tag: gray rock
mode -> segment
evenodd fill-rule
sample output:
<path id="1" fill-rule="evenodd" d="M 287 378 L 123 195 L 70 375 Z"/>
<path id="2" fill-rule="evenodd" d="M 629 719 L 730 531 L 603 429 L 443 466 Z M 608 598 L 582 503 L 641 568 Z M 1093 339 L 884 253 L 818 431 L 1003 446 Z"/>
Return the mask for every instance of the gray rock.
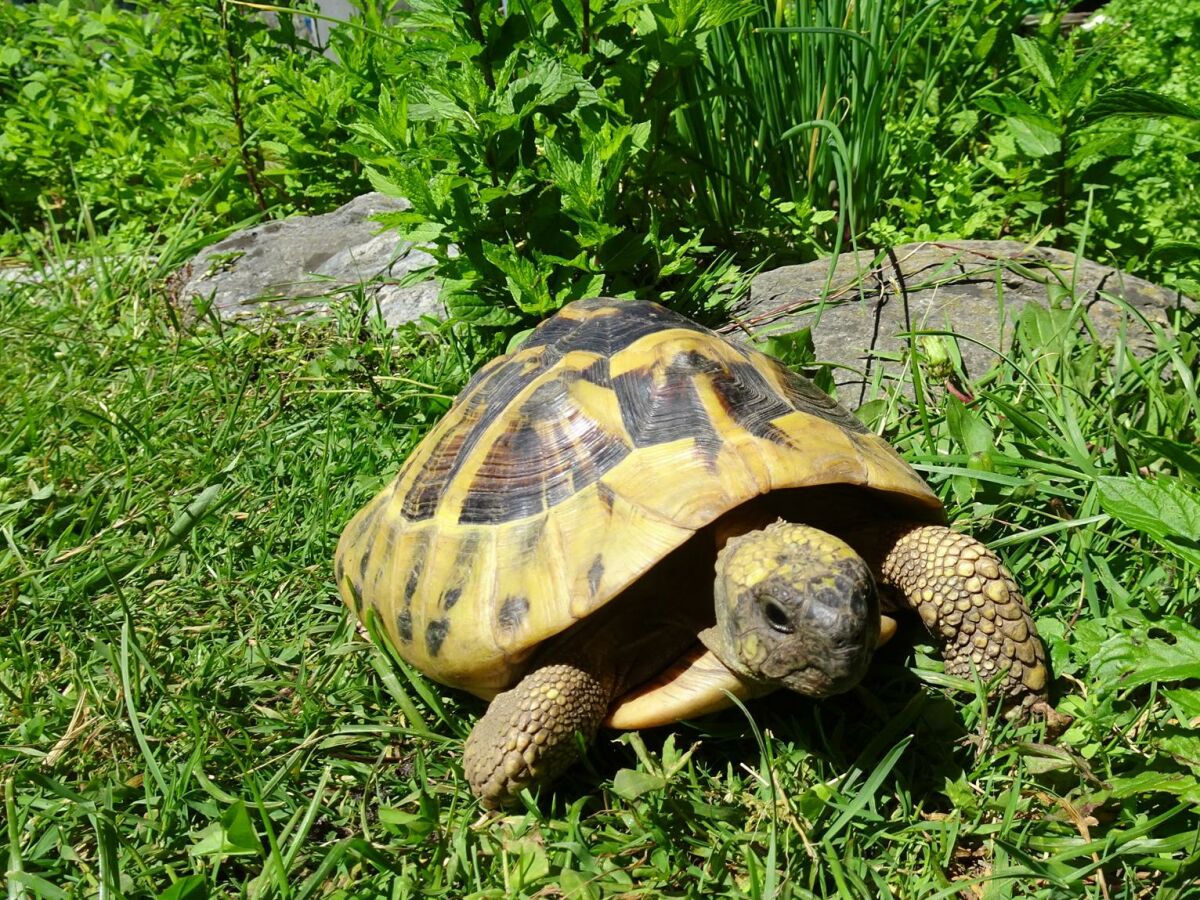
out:
<path id="1" fill-rule="evenodd" d="M 23 286 L 37 286 L 71 278 L 79 278 L 85 276 L 90 268 L 90 261 L 84 260 L 68 259 L 58 262 L 43 262 L 41 267 L 35 268 L 23 263 L 8 263 L 0 266 L 0 285 Z"/>
<path id="2" fill-rule="evenodd" d="M 1078 260 L 1068 252 L 1009 241 L 920 242 L 899 247 L 876 263 L 874 252 L 844 253 L 831 271 L 829 260 L 765 271 L 753 280 L 748 297 L 735 308 L 734 322 L 722 330 L 734 336 L 761 336 L 811 327 L 818 361 L 835 364 L 840 398 L 852 404 L 865 398 L 867 384 L 901 376 L 908 332 L 948 330 L 961 336 L 956 342 L 968 377 L 980 376 L 1011 346 L 1015 323 L 1026 303 L 1069 305 L 1073 296 L 1084 308 L 1098 340 L 1111 344 L 1120 336 L 1140 356 L 1155 350 L 1155 340 L 1148 328 L 1111 298 L 1117 298 L 1169 332 L 1169 312 L 1178 307 L 1195 310 L 1196 304 L 1179 294 L 1092 261 Z"/>
<path id="3" fill-rule="evenodd" d="M 1073 297 L 1082 304 L 1097 338 L 1111 344 L 1120 338 L 1142 356 L 1156 349 L 1152 332 L 1112 297 L 1169 331 L 1169 312 L 1178 307 L 1196 310 L 1195 304 L 1178 294 L 1106 266 L 1058 250 L 1005 241 L 920 242 L 901 246 L 877 261 L 873 252 L 843 253 L 832 268 L 830 259 L 761 272 L 723 331 L 742 340 L 811 327 L 819 361 L 833 364 L 841 398 L 852 405 L 868 398 L 868 386 L 902 377 L 909 331 L 951 331 L 960 336 L 957 345 L 968 379 L 980 376 L 1011 346 L 1016 319 L 1027 303 L 1068 305 Z M 375 213 L 408 208 L 407 202 L 372 192 L 327 215 L 268 222 L 236 234 L 202 251 L 180 274 L 177 297 L 186 310 L 197 300 L 211 302 L 219 317 L 230 319 L 327 311 L 331 302 L 362 285 L 368 300 L 378 303 L 385 322 L 392 326 L 427 315 L 445 317 L 436 281 L 427 280 L 403 287 L 397 283 L 412 271 L 431 265 L 432 257 L 402 242 L 368 218 Z"/>
<path id="4" fill-rule="evenodd" d="M 328 214 L 271 221 L 246 229 L 204 249 L 178 274 L 176 300 L 186 310 L 198 303 L 210 303 L 218 316 L 226 320 L 327 311 L 331 302 L 363 286 L 368 300 L 377 301 L 386 322 L 392 326 L 427 315 L 445 317 L 436 282 L 428 280 L 404 287 L 396 283 L 413 271 L 433 264 L 430 255 L 403 242 L 368 217 L 378 213 L 409 208 L 407 201 L 370 192 Z"/>

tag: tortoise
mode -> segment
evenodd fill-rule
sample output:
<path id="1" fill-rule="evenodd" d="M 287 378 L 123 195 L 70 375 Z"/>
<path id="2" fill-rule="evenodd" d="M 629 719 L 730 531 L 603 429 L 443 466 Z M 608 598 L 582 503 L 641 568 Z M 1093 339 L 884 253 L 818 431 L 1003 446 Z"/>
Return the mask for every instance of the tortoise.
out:
<path id="1" fill-rule="evenodd" d="M 883 611 L 915 610 L 941 646 L 949 674 L 995 682 L 1007 706 L 1026 709 L 1042 699 L 1048 682 L 1044 650 L 1018 587 L 995 553 L 973 538 L 948 529 L 940 500 L 891 446 L 809 381 L 758 350 L 742 347 L 656 303 L 599 298 L 572 303 L 538 326 L 518 348 L 481 368 L 387 486 L 346 526 L 336 551 L 335 576 L 345 602 L 361 618 L 373 615 L 402 658 L 432 678 L 491 701 L 464 744 L 463 773 L 486 808 L 510 804 L 524 787 L 549 783 L 569 767 L 602 724 L 636 730 L 700 715 L 780 687 L 820 699 L 857 685 L 877 645 L 896 625 Z"/>

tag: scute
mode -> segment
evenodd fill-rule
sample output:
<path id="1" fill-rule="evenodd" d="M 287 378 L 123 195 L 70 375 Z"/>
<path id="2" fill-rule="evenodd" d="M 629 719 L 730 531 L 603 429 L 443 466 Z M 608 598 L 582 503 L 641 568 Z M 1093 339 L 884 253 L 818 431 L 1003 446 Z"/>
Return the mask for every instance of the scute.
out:
<path id="1" fill-rule="evenodd" d="M 458 519 L 464 524 L 496 524 L 533 515 L 556 505 L 599 478 L 628 455 L 631 449 L 623 435 L 604 425 L 604 414 L 595 406 L 611 401 L 600 395 L 587 399 L 579 373 L 567 370 L 560 377 L 541 381 L 516 412 L 508 429 L 496 435 L 478 467 L 471 469 Z"/>
<path id="2" fill-rule="evenodd" d="M 897 494 L 938 520 L 941 506 L 925 484 L 889 445 L 812 384 L 760 352 L 738 346 L 654 303 L 597 299 L 572 303 L 536 329 L 519 349 L 482 367 L 386 488 L 347 525 L 338 547 L 335 567 L 344 601 L 359 613 L 374 610 L 401 657 L 439 681 L 489 697 L 516 680 L 532 648 L 609 601 L 687 538 L 726 512 L 772 490 L 842 482 Z"/>

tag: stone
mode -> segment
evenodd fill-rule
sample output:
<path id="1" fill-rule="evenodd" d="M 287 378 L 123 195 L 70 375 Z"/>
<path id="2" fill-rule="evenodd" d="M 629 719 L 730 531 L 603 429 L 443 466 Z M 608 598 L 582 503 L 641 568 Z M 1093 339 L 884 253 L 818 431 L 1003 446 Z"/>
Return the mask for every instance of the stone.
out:
<path id="1" fill-rule="evenodd" d="M 870 398 L 872 386 L 903 378 L 909 331 L 954 331 L 968 381 L 985 373 L 1012 345 L 1015 323 L 1026 304 L 1065 304 L 1073 297 L 1083 305 L 1096 338 L 1109 345 L 1121 340 L 1141 357 L 1157 349 L 1153 333 L 1138 319 L 1140 315 L 1169 332 L 1173 309 L 1198 310 L 1195 303 L 1173 291 L 1067 252 L 1013 241 L 932 241 L 901 245 L 889 253 L 864 251 L 843 253 L 832 267 L 829 259 L 765 271 L 756 276 L 722 332 L 742 342 L 810 327 L 819 363 L 833 364 L 839 399 L 853 407 Z M 222 319 L 262 318 L 268 314 L 327 313 L 331 303 L 361 287 L 391 327 L 423 316 L 446 317 L 433 278 L 402 287 L 397 283 L 410 273 L 433 264 L 432 257 L 397 238 L 370 218 L 375 213 L 406 209 L 409 202 L 371 192 L 328 214 L 267 222 L 235 234 L 203 250 L 176 278 L 176 298 L 185 310 L 208 301 Z M 969 393 L 969 385 L 947 384 Z"/>
<path id="2" fill-rule="evenodd" d="M 404 276 L 433 264 L 432 256 L 402 241 L 369 217 L 378 213 L 407 209 L 408 201 L 371 192 L 356 198 L 332 213 L 270 221 L 242 230 L 202 250 L 175 278 L 174 299 L 185 311 L 206 304 L 223 320 L 258 319 L 270 316 L 329 312 L 330 305 L 362 286 L 368 300 L 378 303 L 384 320 L 390 327 L 428 315 L 444 318 L 437 282 L 428 279 L 406 287 L 397 284 Z"/>
<path id="3" fill-rule="evenodd" d="M 876 260 L 876 252 L 842 253 L 832 271 L 829 259 L 766 271 L 753 278 L 747 297 L 735 305 L 731 323 L 719 330 L 741 340 L 811 327 L 818 362 L 833 364 L 840 399 L 852 405 L 866 400 L 873 380 L 901 377 L 909 331 L 954 331 L 968 378 L 982 376 L 1012 345 L 1015 323 L 1026 304 L 1069 303 L 1072 296 L 1082 304 L 1098 340 L 1111 345 L 1120 338 L 1141 357 L 1156 349 L 1153 333 L 1113 297 L 1170 333 L 1170 313 L 1179 307 L 1195 313 L 1197 304 L 1182 295 L 1120 271 L 1060 250 L 1007 241 L 941 241 L 905 244 Z"/>

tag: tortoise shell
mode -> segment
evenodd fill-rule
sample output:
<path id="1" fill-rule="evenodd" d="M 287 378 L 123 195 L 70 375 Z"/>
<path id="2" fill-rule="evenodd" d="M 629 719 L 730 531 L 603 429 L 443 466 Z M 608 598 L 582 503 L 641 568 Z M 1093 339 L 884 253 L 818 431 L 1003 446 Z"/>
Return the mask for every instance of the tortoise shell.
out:
<path id="1" fill-rule="evenodd" d="M 482 367 L 384 490 L 351 520 L 340 539 L 334 568 L 342 597 L 360 618 L 372 613 L 404 659 L 436 680 L 489 698 L 518 679 L 531 650 L 608 602 L 686 540 L 720 516 L 769 492 L 815 485 L 856 485 L 887 493 L 939 520 L 941 505 L 924 482 L 889 445 L 807 380 L 761 352 L 739 346 L 653 302 L 599 299 L 574 302 L 540 325 L 518 349 Z"/>

